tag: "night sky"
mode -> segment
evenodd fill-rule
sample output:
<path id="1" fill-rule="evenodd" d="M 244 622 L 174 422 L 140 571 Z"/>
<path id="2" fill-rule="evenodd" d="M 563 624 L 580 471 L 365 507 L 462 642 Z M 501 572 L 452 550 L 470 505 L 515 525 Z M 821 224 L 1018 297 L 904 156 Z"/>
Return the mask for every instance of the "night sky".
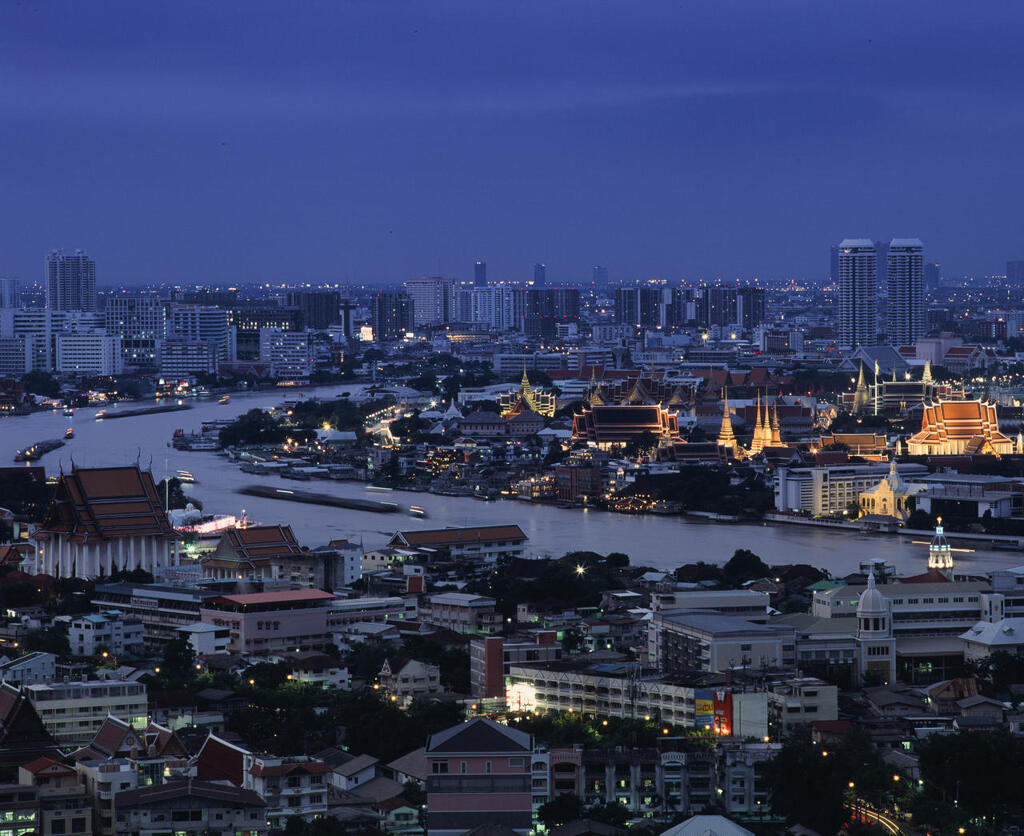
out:
<path id="1" fill-rule="evenodd" d="M 824 277 L 830 244 L 846 236 L 918 236 L 946 274 L 1001 272 L 1007 258 L 1024 258 L 1024 50 L 1020 47 L 1024 4 L 1008 2 L 623 2 L 509 1 L 149 2 L 6 0 L 0 7 L 0 273 L 38 279 L 49 248 L 82 248 L 96 258 L 99 283 L 284 281 L 389 283 L 428 273 L 471 278 L 473 259 L 486 258 L 491 279 L 530 279 L 535 260 L 549 263 L 549 282 L 589 278 L 591 264 L 607 264 L 611 278 Z"/>

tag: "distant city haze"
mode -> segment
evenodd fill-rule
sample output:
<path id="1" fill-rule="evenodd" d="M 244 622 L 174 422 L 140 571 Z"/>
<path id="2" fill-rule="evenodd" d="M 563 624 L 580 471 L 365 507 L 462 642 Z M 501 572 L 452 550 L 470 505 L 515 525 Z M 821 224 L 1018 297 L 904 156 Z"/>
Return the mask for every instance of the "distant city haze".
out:
<path id="1" fill-rule="evenodd" d="M 81 249 L 97 262 L 96 284 L 288 282 L 382 284 L 430 274 L 473 281 L 475 261 L 486 261 L 486 280 L 530 281 L 541 263 L 548 284 L 589 280 L 598 264 L 613 282 L 649 278 L 826 278 L 830 246 L 845 238 L 918 238 L 945 276 L 1003 274 L 1007 260 L 1024 259 L 1018 195 L 1024 191 L 1019 145 L 1024 121 L 1024 69 L 1019 46 L 1024 6 L 910 2 L 869 7 L 854 3 L 650 2 L 392 3 L 136 2 L 7 4 L 0 11 L 0 152 L 4 198 L 0 205 L 0 275 L 42 282 L 46 253 Z"/>

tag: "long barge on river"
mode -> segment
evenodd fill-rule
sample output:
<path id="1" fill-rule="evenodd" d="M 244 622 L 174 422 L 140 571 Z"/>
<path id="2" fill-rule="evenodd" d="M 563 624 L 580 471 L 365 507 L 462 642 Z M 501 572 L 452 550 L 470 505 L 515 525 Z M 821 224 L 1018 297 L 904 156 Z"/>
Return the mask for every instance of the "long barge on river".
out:
<path id="1" fill-rule="evenodd" d="M 381 513 L 394 513 L 400 511 L 397 503 L 355 498 L 339 497 L 322 493 L 273 487 L 262 485 L 249 485 L 238 490 L 239 493 L 251 496 L 310 504 Z"/>

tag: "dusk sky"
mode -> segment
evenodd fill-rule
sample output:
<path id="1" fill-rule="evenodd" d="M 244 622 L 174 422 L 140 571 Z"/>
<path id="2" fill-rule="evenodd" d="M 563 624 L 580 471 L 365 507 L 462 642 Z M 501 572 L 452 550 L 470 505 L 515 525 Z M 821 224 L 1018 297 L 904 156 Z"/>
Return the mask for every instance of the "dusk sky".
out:
<path id="1" fill-rule="evenodd" d="M 0 274 L 39 279 L 47 250 L 83 248 L 97 260 L 98 283 L 294 281 L 393 282 L 428 273 L 470 278 L 474 258 L 486 258 L 491 279 L 528 279 L 535 261 L 547 261 L 550 281 L 588 278 L 592 264 L 607 264 L 611 278 L 822 277 L 828 270 L 828 245 L 846 236 L 923 238 L 927 260 L 940 260 L 945 274 L 1001 272 L 1007 258 L 1024 258 L 1024 55 L 1021 46 L 1022 3 L 714 2 L 438 2 L 66 2 L 8 0 L 0 11 Z"/>

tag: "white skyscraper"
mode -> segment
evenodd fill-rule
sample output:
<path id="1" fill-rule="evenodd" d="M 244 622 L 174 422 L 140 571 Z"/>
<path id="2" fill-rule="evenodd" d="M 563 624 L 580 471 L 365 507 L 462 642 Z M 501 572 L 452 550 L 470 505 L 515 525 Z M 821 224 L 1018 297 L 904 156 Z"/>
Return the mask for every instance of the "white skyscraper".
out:
<path id="1" fill-rule="evenodd" d="M 874 345 L 877 341 L 876 270 L 876 251 L 874 242 L 869 238 L 856 239 L 844 239 L 839 246 L 838 262 L 839 306 L 839 344 L 846 349 L 860 345 Z"/>
<path id="2" fill-rule="evenodd" d="M 887 259 L 888 325 L 888 340 L 894 346 L 913 345 L 925 332 L 923 244 L 919 239 L 909 239 L 893 239 L 889 245 Z"/>
<path id="3" fill-rule="evenodd" d="M 46 279 L 46 307 L 55 310 L 71 310 L 94 311 L 96 307 L 96 268 L 95 261 L 89 258 L 80 250 L 76 250 L 74 254 L 67 254 L 62 250 L 54 250 L 45 259 Z"/>
<path id="4" fill-rule="evenodd" d="M 123 357 L 126 365 L 136 367 L 153 365 L 156 360 L 158 343 L 166 337 L 167 314 L 164 303 L 155 295 L 115 295 L 107 300 L 105 308 L 105 329 L 110 336 L 120 336 Z"/>

